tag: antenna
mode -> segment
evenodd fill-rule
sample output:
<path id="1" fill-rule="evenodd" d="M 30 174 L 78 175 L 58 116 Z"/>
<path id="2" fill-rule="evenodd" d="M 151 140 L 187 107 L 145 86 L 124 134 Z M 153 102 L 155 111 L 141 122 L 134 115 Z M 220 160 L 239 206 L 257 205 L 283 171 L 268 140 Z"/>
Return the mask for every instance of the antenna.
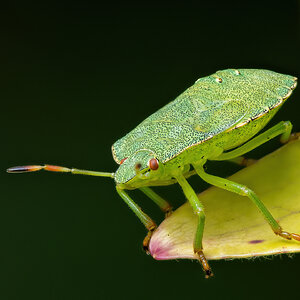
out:
<path id="1" fill-rule="evenodd" d="M 8 173 L 20 173 L 33 172 L 43 170 L 54 172 L 59 172 L 76 174 L 83 175 L 95 176 L 106 177 L 114 178 L 114 173 L 104 172 L 92 171 L 73 168 L 68 168 L 60 166 L 50 165 L 47 164 L 43 165 L 35 165 L 17 166 L 6 169 Z"/>

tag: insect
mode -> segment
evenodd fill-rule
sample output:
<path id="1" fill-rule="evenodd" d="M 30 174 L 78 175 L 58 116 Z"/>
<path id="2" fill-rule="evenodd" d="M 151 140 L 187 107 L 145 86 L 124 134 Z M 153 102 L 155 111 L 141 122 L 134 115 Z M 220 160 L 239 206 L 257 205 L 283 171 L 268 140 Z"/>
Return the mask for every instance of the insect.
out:
<path id="1" fill-rule="evenodd" d="M 286 239 L 300 241 L 300 235 L 284 231 L 252 189 L 241 184 L 206 173 L 204 169 L 205 163 L 209 160 L 219 161 L 224 160 L 240 161 L 241 156 L 271 139 L 280 135 L 283 143 L 288 141 L 292 130 L 292 124 L 288 121 L 283 121 L 264 132 L 254 137 L 271 119 L 291 94 L 297 83 L 297 77 L 281 74 L 266 70 L 250 69 L 227 69 L 197 80 L 193 85 L 171 102 L 147 118 L 129 133 L 114 143 L 112 147 L 113 158 L 120 165 L 115 173 L 99 172 L 49 165 L 35 165 L 12 167 L 6 171 L 16 173 L 43 170 L 106 177 L 110 177 L 115 180 L 117 192 L 149 231 L 143 242 L 143 247 L 147 252 L 151 236 L 156 228 L 156 224 L 132 199 L 125 190 L 139 189 L 158 205 L 167 217 L 172 211 L 172 206 L 149 187 L 178 183 L 198 218 L 198 223 L 193 245 L 194 251 L 200 262 L 207 278 L 213 276 L 212 271 L 206 258 L 202 243 L 205 221 L 205 214 L 204 209 L 195 192 L 189 184 L 187 178 L 195 174 L 199 175 L 202 179 L 210 184 L 247 197 L 255 204 L 266 220 L 275 234 Z"/>

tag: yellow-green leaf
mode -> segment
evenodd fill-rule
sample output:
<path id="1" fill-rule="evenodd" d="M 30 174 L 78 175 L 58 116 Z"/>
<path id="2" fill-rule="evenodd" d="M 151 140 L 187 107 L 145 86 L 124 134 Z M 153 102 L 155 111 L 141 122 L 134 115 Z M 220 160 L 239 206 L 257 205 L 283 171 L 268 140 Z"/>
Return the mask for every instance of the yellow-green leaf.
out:
<path id="1" fill-rule="evenodd" d="M 296 252 L 300 252 L 300 242 L 286 240 L 275 235 L 261 214 L 249 199 L 215 187 L 211 187 L 199 195 L 199 198 L 204 205 L 206 214 L 206 222 L 203 241 L 204 253 L 208 259 L 241 258 L 254 256 Z M 254 190 L 286 232 L 300 233 L 300 139 L 291 142 L 261 159 L 254 164 L 238 172 L 228 179 L 244 184 Z M 196 258 L 193 252 L 193 241 L 196 229 L 197 219 L 188 202 L 178 209 L 160 225 L 153 235 L 150 244 L 151 255 L 158 260 L 185 258 L 191 259 Z"/>

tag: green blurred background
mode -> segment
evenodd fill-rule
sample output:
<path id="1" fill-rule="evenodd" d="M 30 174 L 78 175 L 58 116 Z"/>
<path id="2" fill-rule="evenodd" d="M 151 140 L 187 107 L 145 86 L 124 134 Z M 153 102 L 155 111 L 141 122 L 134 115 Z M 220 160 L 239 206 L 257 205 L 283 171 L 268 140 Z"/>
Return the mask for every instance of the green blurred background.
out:
<path id="1" fill-rule="evenodd" d="M 111 156 L 111 145 L 149 115 L 174 98 L 201 77 L 225 68 L 263 68 L 298 76 L 300 71 L 299 54 L 300 47 L 299 1 L 250 1 L 246 4 L 209 1 L 193 4 L 174 2 L 142 5 L 136 3 L 96 5 L 85 2 L 74 1 L 69 3 L 33 5 L 10 2 L 10 7 L 1 9 L 1 70 L 1 145 L 0 258 L 0 299 L 184 299 L 233 299 L 286 298 L 298 288 L 300 276 L 300 254 L 290 258 L 286 255 L 269 259 L 222 261 L 211 262 L 215 275 L 213 280 L 205 280 L 200 267 L 196 262 L 184 261 L 159 262 L 144 254 L 141 245 L 146 231 L 115 192 L 113 181 L 109 179 L 46 173 L 11 175 L 4 172 L 8 166 L 36 163 L 49 163 L 103 171 L 114 171 L 117 167 Z M 300 131 L 300 91 L 299 87 L 270 125 L 282 120 L 291 120 L 295 130 Z M 130 195 L 159 223 L 163 216 L 156 207 L 137 190 Z M 177 185 L 155 189 L 177 206 L 186 200 Z M 207 165 L 210 173 L 228 176 L 239 168 L 225 163 Z M 279 147 L 278 141 L 273 141 L 248 154 L 256 159 Z M 194 177 L 191 182 L 197 193 L 208 186 L 199 179 Z"/>

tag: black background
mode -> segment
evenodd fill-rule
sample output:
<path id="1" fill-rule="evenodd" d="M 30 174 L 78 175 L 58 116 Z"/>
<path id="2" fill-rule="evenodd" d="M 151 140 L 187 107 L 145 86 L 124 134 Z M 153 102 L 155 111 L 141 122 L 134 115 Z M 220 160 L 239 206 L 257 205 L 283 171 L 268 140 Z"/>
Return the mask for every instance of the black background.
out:
<path id="1" fill-rule="evenodd" d="M 199 78 L 225 68 L 265 68 L 299 77 L 300 66 L 299 59 L 299 1 L 250 1 L 246 4 L 214 1 L 195 4 L 174 2 L 155 4 L 148 2 L 99 5 L 76 1 L 69 3 L 34 5 L 12 3 L 1 10 L 0 85 L 1 106 L 0 215 L 0 299 L 196 299 L 243 299 L 264 298 L 277 299 L 290 297 L 298 288 L 300 269 L 300 257 L 296 254 L 292 259 L 285 255 L 269 259 L 217 261 L 211 263 L 216 276 L 211 280 L 205 280 L 199 264 L 188 261 L 157 262 L 142 252 L 141 242 L 146 232 L 143 227 L 118 196 L 112 179 L 48 173 L 44 172 L 21 175 L 6 174 L 5 169 L 10 166 L 34 163 L 49 163 L 103 171 L 114 171 L 117 167 L 112 158 L 110 148 L 112 143 L 133 128 L 146 117 L 174 98 Z M 293 96 L 275 117 L 270 125 L 282 120 L 290 120 L 294 125 L 294 130 L 300 131 L 299 108 L 299 90 Z M 137 190 L 130 194 L 158 223 L 163 217 L 156 207 Z M 186 201 L 178 186 L 155 189 L 177 206 Z M 207 165 L 211 173 L 226 176 L 237 170 L 236 166 L 220 163 Z M 249 153 L 250 157 L 259 157 L 279 147 L 278 141 L 273 141 Z M 208 186 L 199 179 L 194 177 L 191 181 L 197 193 Z"/>

